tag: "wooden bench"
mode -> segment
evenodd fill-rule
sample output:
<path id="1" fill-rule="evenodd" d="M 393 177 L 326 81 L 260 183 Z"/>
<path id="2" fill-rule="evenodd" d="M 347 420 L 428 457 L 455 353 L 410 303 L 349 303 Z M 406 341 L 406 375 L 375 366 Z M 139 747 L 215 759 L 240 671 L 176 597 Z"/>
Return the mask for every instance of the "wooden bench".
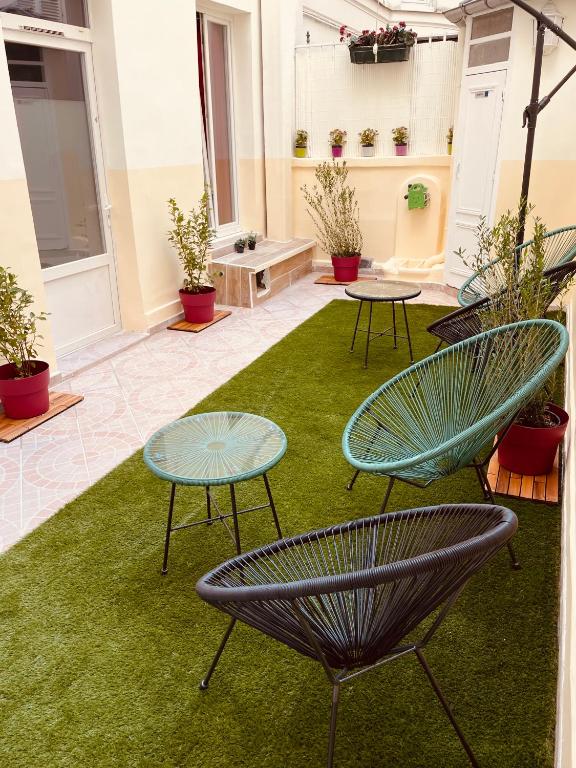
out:
<path id="1" fill-rule="evenodd" d="M 312 260 L 315 240 L 297 238 L 287 242 L 265 241 L 259 242 L 254 251 L 246 250 L 241 255 L 233 251 L 222 254 L 218 252 L 212 258 L 212 269 L 221 271 L 224 276 L 216 278 L 214 282 L 217 292 L 216 303 L 232 306 L 254 307 L 292 284 L 304 275 L 312 271 Z"/>

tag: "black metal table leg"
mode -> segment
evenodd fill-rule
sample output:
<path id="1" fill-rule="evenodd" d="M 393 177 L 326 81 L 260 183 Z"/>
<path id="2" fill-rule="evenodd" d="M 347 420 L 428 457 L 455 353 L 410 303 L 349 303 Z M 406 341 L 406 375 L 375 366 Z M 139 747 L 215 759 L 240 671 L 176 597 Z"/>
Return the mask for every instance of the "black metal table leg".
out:
<path id="1" fill-rule="evenodd" d="M 176 484 L 172 482 L 171 488 L 169 508 L 166 532 L 163 563 L 162 568 L 162 575 L 167 574 L 167 567 L 169 550 L 170 538 L 172 527 L 172 521 L 174 504 Z"/>
<path id="2" fill-rule="evenodd" d="M 238 520 L 237 508 L 235 490 L 234 484 L 230 484 L 230 490 L 232 513 L 233 517 L 234 529 L 234 535 L 236 546 L 237 554 L 241 554 L 241 549 L 240 534 Z"/>
<path id="3" fill-rule="evenodd" d="M 394 349 L 397 349 L 397 329 L 396 322 L 395 303 L 396 302 L 392 301 L 392 305 L 393 327 Z"/>
<path id="4" fill-rule="evenodd" d="M 270 487 L 268 478 L 266 473 L 264 473 L 263 478 L 269 502 L 279 539 L 284 538 L 281 530 L 277 513 L 273 499 Z"/>
<path id="5" fill-rule="evenodd" d="M 368 329 L 366 337 L 366 343 L 364 364 L 364 368 L 367 368 L 368 364 L 368 359 L 369 347 L 371 335 L 371 329 L 372 317 L 373 303 L 371 300 L 369 303 L 369 316 Z"/>
<path id="6" fill-rule="evenodd" d="M 409 327 L 408 321 L 405 304 L 405 300 L 402 300 L 402 304 L 405 323 L 410 355 L 410 359 L 411 363 L 414 363 L 414 359 L 413 355 L 412 346 Z"/>
<path id="7" fill-rule="evenodd" d="M 364 301 L 360 300 L 359 305 L 356 321 L 350 352 L 353 352 L 359 323 L 363 302 Z"/>
<path id="8" fill-rule="evenodd" d="M 210 486 L 206 486 L 206 492 L 207 514 L 207 525 L 212 525 L 211 503 L 210 490 Z"/>

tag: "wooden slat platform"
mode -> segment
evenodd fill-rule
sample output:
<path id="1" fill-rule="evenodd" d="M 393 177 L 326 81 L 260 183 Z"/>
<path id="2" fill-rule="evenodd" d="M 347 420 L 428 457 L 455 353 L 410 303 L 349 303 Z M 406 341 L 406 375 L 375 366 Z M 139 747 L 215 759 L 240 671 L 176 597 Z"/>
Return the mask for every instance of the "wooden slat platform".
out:
<path id="1" fill-rule="evenodd" d="M 9 443 L 82 401 L 84 396 L 74 395 L 69 393 L 55 392 L 50 392 L 50 407 L 47 412 L 39 416 L 29 419 L 17 420 L 11 419 L 5 416 L 4 411 L 0 408 L 0 441 Z"/>
<path id="2" fill-rule="evenodd" d="M 179 321 L 167 327 L 170 330 L 198 333 L 232 314 L 231 311 L 225 311 L 221 310 L 215 312 L 213 320 L 206 323 L 191 323 L 184 320 Z"/>
<path id="3" fill-rule="evenodd" d="M 501 495 L 520 498 L 552 504 L 557 504 L 560 499 L 561 482 L 560 447 L 557 454 L 553 469 L 548 475 L 529 476 L 513 473 L 500 466 L 498 462 L 497 451 L 488 465 L 488 480 L 493 491 Z"/>
<path id="4" fill-rule="evenodd" d="M 333 275 L 321 275 L 318 279 L 314 280 L 315 284 L 334 285 L 341 285 L 346 286 L 350 285 L 354 282 L 361 281 L 375 281 L 378 279 L 376 277 L 360 275 L 357 281 L 337 281 Z"/>

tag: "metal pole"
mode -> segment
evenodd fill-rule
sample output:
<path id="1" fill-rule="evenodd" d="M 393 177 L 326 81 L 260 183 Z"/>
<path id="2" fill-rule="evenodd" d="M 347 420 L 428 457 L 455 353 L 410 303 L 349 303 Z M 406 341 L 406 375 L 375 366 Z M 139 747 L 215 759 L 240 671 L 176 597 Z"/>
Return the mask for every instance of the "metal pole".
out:
<path id="1" fill-rule="evenodd" d="M 527 209 L 531 175 L 536 129 L 539 111 L 539 97 L 544 46 L 544 39 L 546 27 L 543 23 L 539 23 L 537 37 L 531 97 L 530 103 L 524 113 L 523 127 L 528 126 L 526 148 L 521 193 L 519 230 L 517 237 L 517 245 L 523 244 L 524 240 Z M 520 253 L 516 250 L 516 266 L 519 266 Z"/>

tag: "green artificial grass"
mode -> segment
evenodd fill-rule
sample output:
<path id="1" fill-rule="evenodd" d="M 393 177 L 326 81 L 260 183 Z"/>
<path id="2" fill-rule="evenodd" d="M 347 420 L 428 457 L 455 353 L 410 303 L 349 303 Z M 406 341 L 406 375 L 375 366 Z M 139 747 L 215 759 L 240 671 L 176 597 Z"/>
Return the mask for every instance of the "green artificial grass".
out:
<path id="1" fill-rule="evenodd" d="M 193 586 L 200 575 L 234 554 L 231 540 L 221 524 L 174 533 L 167 577 L 159 576 L 170 486 L 149 473 L 139 451 L 11 550 L 0 561 L 0 765 L 21 768 L 116 766 L 210 768 L 315 768 L 324 764 L 331 692 L 320 666 L 245 626 L 237 625 L 207 693 L 197 689 L 227 625 L 227 617 L 198 600 Z M 428 649 L 428 657 L 481 764 L 493 768 L 553 766 L 560 517 L 558 508 L 506 499 L 521 521 L 515 543 L 523 568 L 512 572 L 505 549 L 471 581 Z M 344 489 L 352 471 L 341 454 L 341 434 L 350 415 L 370 392 L 408 364 L 408 352 L 403 342 L 395 352 L 389 338 L 373 342 L 368 371 L 362 369 L 362 349 L 348 353 L 356 303 L 337 301 L 326 307 L 201 403 L 195 410 L 246 410 L 267 416 L 286 430 L 289 452 L 269 475 L 284 532 L 291 534 L 378 512 L 386 480 L 362 475 L 351 493 Z M 343 689 L 336 749 L 337 768 L 463 768 L 467 759 L 415 658 L 410 655 L 364 677 Z M 467 470 L 423 490 L 396 484 L 389 510 L 443 502 L 480 502 L 481 494 L 474 474 Z M 432 353 L 436 342 L 424 329 L 447 308 L 409 306 L 416 358 Z M 275 538 L 271 515 L 265 510 L 241 518 L 243 548 L 255 547 Z M 202 489 L 180 489 L 175 510 L 181 515 L 203 505 Z M 239 503 L 258 502 L 264 495 L 260 479 L 238 485 Z"/>

